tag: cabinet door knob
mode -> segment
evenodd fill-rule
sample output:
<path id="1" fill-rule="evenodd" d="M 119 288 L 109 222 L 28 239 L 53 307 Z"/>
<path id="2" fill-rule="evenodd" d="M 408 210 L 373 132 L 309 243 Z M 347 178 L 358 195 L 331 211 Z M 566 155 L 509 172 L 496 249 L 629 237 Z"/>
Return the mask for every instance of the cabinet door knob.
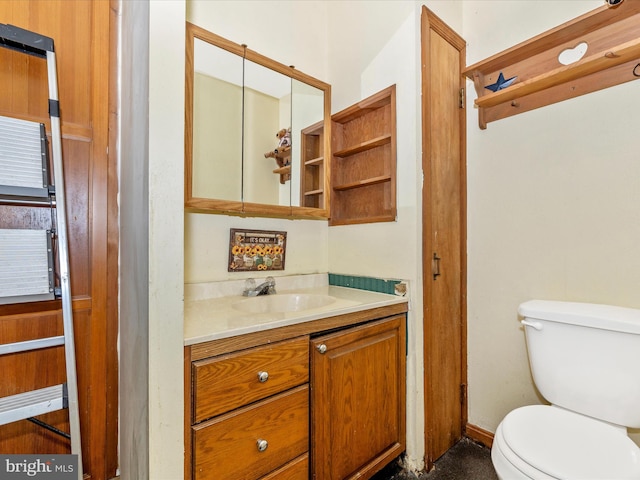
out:
<path id="1" fill-rule="evenodd" d="M 260 371 L 257 375 L 258 375 L 258 379 L 260 383 L 263 383 L 267 381 L 269 377 L 269 376 L 268 372 L 264 371 Z"/>
<path id="2" fill-rule="evenodd" d="M 259 452 L 264 452 L 267 448 L 268 447 L 268 443 L 266 440 L 262 439 L 258 439 L 257 442 L 257 448 Z"/>
<path id="3" fill-rule="evenodd" d="M 325 344 L 321 344 L 316 347 L 318 352 L 321 354 L 324 354 L 327 350 L 327 346 Z"/>

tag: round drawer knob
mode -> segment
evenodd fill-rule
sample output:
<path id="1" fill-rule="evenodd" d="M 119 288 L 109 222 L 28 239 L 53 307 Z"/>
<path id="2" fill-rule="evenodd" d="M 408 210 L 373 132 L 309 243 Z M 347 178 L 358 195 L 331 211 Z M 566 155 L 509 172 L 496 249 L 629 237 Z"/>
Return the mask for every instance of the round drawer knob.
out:
<path id="1" fill-rule="evenodd" d="M 321 354 L 324 354 L 327 350 L 327 346 L 325 344 L 321 344 L 316 347 L 318 352 Z"/>
<path id="2" fill-rule="evenodd" d="M 259 452 L 264 452 L 267 448 L 268 447 L 268 443 L 266 440 L 262 439 L 258 439 L 257 442 L 257 448 Z"/>
<path id="3" fill-rule="evenodd" d="M 260 371 L 259 373 L 258 371 L 258 379 L 260 383 L 263 383 L 267 381 L 269 377 L 269 376 L 268 372 L 264 371 Z"/>

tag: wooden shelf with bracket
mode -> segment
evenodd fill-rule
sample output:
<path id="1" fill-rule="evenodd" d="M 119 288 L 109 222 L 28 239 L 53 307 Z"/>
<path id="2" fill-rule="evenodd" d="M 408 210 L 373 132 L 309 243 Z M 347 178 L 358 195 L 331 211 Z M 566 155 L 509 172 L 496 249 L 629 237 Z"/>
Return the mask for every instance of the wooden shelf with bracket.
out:
<path id="1" fill-rule="evenodd" d="M 273 174 L 278 174 L 280 178 L 280 183 L 284 184 L 291 179 L 291 168 L 290 164 L 291 154 L 291 147 L 285 147 L 277 152 L 274 157 L 279 168 L 273 170 Z"/>
<path id="2" fill-rule="evenodd" d="M 615 7 L 603 6 L 513 47 L 468 67 L 463 74 L 473 81 L 478 98 L 474 101 L 479 111 L 479 127 L 484 130 L 490 122 L 630 81 L 640 77 L 640 1 L 627 1 Z M 585 55 L 575 62 L 565 65 L 559 62 L 559 54 L 579 47 L 583 43 L 587 45 Z M 518 77 L 512 85 L 494 92 L 486 88 L 497 81 L 501 73 L 505 78 Z"/>

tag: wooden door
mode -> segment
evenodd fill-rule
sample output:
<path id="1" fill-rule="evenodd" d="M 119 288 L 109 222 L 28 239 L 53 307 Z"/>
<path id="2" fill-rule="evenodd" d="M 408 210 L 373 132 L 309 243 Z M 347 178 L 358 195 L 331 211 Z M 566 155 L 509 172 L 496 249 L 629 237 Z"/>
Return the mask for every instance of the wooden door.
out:
<path id="1" fill-rule="evenodd" d="M 66 189 L 72 301 L 75 331 L 81 431 L 84 471 L 94 480 L 114 477 L 117 465 L 117 245 L 115 157 L 106 153 L 110 143 L 109 128 L 110 87 L 114 86 L 110 62 L 114 58 L 110 45 L 112 11 L 110 1 L 60 0 L 9 0 L 0 2 L 0 22 L 15 25 L 53 38 L 57 62 L 65 185 Z M 48 86 L 45 60 L 0 48 L 0 114 L 44 123 L 50 134 L 48 111 Z M 64 350 L 60 347 L 30 353 L 0 356 L 0 397 L 64 382 Z M 0 334 L 3 343 L 30 339 L 29 335 L 42 336 L 61 335 L 61 301 L 47 301 L 0 306 Z M 69 441 L 25 420 L 0 427 L 0 453 L 69 453 Z M 0 204 L 0 228 L 47 228 L 50 224 L 51 211 L 41 207 L 11 207 Z M 42 416 L 42 420 L 68 432 L 67 411 L 59 411 Z"/>
<path id="2" fill-rule="evenodd" d="M 465 164 L 466 134 L 462 71 L 465 63 L 465 41 L 424 6 L 422 16 L 423 167 L 424 177 L 423 200 L 423 267 L 424 321 L 425 443 L 427 468 L 461 438 L 466 420 L 466 318 L 466 225 Z"/>
<path id="3" fill-rule="evenodd" d="M 312 479 L 323 480 L 367 479 L 405 450 L 405 316 L 401 315 L 313 339 L 311 345 L 311 419 Z"/>

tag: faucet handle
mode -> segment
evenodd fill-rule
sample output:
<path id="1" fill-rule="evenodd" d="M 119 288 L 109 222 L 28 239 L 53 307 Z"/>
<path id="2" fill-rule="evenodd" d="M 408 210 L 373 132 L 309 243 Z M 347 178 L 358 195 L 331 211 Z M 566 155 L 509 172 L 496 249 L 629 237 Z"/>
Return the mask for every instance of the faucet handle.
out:
<path id="1" fill-rule="evenodd" d="M 270 276 L 265 278 L 265 282 L 268 286 L 268 294 L 275 294 L 277 293 L 275 288 L 276 286 L 276 282 L 274 278 L 275 277 Z"/>
<path id="2" fill-rule="evenodd" d="M 248 278 L 245 280 L 244 291 L 245 294 L 250 291 L 254 290 L 256 287 L 256 283 L 255 279 L 251 278 Z"/>

